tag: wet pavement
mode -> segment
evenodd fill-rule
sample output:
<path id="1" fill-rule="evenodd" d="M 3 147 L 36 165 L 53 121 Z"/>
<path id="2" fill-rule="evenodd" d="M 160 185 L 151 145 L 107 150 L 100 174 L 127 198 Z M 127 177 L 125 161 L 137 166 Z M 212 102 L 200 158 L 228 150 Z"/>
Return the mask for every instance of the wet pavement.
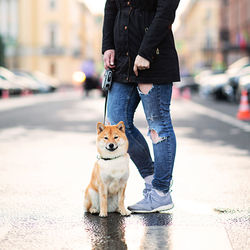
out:
<path id="1" fill-rule="evenodd" d="M 95 127 L 97 122 L 102 120 L 104 100 L 96 95 L 84 100 L 78 92 L 74 92 L 32 97 L 28 99 L 0 100 L 0 249 L 113 249 L 176 249 L 181 250 L 190 249 L 194 250 L 213 249 L 250 249 L 250 210 L 249 180 L 250 174 L 250 134 L 245 130 L 204 113 L 201 105 L 191 101 L 175 100 L 172 105 L 172 111 L 178 143 L 176 162 L 174 171 L 173 198 L 176 207 L 167 213 L 141 214 L 124 217 L 114 213 L 107 218 L 83 213 L 83 192 L 90 178 L 91 170 L 96 158 L 95 137 Z M 126 205 L 134 203 L 142 197 L 143 182 L 131 161 L 130 168 L 130 176 L 126 193 Z M 135 122 L 145 136 L 147 132 L 142 107 L 138 107 Z"/>

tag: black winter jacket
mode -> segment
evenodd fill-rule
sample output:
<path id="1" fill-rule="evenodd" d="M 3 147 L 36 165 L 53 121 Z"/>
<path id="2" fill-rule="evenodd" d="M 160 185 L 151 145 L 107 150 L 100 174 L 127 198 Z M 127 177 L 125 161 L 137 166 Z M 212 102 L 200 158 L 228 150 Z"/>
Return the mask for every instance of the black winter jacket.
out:
<path id="1" fill-rule="evenodd" d="M 175 18 L 175 12 L 178 6 L 180 0 L 106 0 L 103 29 L 103 34 L 102 53 L 109 49 L 115 49 L 115 63 L 116 67 L 113 77 L 114 81 L 126 83 L 142 83 L 165 84 L 171 83 L 180 80 L 179 73 L 179 66 L 177 53 L 175 47 L 171 26 Z M 139 71 L 138 77 L 135 76 L 133 69 L 135 58 L 138 54 L 150 61 L 150 69 Z"/>

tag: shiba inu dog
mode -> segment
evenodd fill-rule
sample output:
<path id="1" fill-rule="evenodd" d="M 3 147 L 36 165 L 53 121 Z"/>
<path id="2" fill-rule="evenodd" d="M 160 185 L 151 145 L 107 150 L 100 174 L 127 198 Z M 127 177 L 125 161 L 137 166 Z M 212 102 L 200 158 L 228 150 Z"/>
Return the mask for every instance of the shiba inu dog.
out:
<path id="1" fill-rule="evenodd" d="M 126 185 L 129 175 L 129 156 L 127 152 L 128 148 L 128 141 L 126 136 L 124 123 L 122 121 L 115 125 L 110 125 L 106 126 L 99 122 L 97 125 L 97 149 L 100 156 L 96 162 L 92 172 L 91 180 L 85 192 L 84 206 L 86 211 L 92 213 L 99 213 L 99 217 L 106 217 L 109 212 L 118 212 L 122 215 L 128 215 L 131 213 L 124 206 L 124 202 Z"/>

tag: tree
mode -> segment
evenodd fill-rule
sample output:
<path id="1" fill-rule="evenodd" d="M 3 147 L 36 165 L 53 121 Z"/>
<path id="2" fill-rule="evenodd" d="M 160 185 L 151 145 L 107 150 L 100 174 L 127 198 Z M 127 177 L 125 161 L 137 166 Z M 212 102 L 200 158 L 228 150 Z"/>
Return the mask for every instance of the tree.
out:
<path id="1" fill-rule="evenodd" d="M 0 66 L 5 66 L 5 46 L 2 38 L 0 35 Z"/>

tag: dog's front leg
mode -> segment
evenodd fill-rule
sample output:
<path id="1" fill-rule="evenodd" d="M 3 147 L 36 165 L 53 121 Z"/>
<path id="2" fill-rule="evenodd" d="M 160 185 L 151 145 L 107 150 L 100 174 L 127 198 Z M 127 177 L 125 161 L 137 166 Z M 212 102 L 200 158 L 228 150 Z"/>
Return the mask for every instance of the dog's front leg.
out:
<path id="1" fill-rule="evenodd" d="M 99 189 L 99 193 L 100 207 L 100 211 L 99 216 L 102 217 L 107 217 L 107 186 L 106 188 L 104 184 L 101 184 Z"/>
<path id="2" fill-rule="evenodd" d="M 125 208 L 124 204 L 125 194 L 126 185 L 125 183 L 124 187 L 119 190 L 118 195 L 118 212 L 120 212 L 120 214 L 124 216 L 132 214 L 131 213 L 131 212 Z"/>

